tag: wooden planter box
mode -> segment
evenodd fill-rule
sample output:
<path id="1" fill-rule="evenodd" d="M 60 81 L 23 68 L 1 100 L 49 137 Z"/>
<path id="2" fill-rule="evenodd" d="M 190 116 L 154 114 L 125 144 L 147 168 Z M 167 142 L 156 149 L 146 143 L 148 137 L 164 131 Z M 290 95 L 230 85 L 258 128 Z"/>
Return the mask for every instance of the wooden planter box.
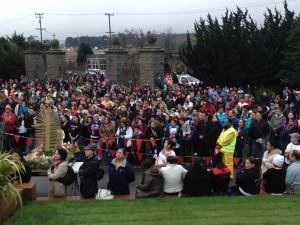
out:
<path id="1" fill-rule="evenodd" d="M 35 169 L 33 170 L 32 171 L 32 175 L 37 176 L 47 176 L 47 170 L 45 169 Z"/>
<path id="2" fill-rule="evenodd" d="M 9 217 L 13 215 L 16 210 L 18 209 L 19 205 L 18 203 L 17 206 L 13 198 L 14 197 L 6 197 L 6 201 L 4 198 L 0 198 L 0 224 L 3 224 Z"/>

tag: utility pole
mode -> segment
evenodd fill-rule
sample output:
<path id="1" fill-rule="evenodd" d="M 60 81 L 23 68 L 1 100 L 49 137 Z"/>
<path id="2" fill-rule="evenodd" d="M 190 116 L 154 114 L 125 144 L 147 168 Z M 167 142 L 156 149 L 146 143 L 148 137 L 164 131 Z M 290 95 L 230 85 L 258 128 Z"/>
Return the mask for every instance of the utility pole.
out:
<path id="1" fill-rule="evenodd" d="M 112 46 L 112 41 L 111 34 L 115 32 L 111 32 L 111 28 L 110 17 L 115 15 L 112 13 L 105 13 L 105 15 L 107 15 L 109 19 L 109 32 L 105 32 L 108 33 L 109 33 L 110 37 L 110 49 Z"/>
<path id="2" fill-rule="evenodd" d="M 44 17 L 41 17 L 45 14 L 43 13 L 35 13 L 37 19 L 38 17 L 39 19 L 40 28 L 36 28 L 36 30 L 40 30 L 40 40 L 42 44 L 42 30 L 45 30 L 45 28 L 42 28 L 41 19 Z"/>

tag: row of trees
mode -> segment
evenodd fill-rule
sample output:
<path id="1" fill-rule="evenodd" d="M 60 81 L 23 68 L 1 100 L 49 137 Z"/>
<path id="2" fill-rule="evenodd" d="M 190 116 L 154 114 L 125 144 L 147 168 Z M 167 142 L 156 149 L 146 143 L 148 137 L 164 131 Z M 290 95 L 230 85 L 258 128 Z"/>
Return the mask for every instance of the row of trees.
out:
<path id="1" fill-rule="evenodd" d="M 236 11 L 229 11 L 227 10 L 220 23 L 218 19 L 213 19 L 209 13 L 206 20 L 201 18 L 200 21 L 195 23 L 195 35 L 187 34 L 187 42 L 182 45 L 180 49 L 180 56 L 190 72 L 197 75 L 200 79 L 208 83 L 232 84 L 241 85 L 246 83 L 253 84 L 263 84 L 269 86 L 277 85 L 282 82 L 291 83 L 299 82 L 300 75 L 299 68 L 300 45 L 299 38 L 299 18 L 294 18 L 294 12 L 289 10 L 286 2 L 284 2 L 284 16 L 276 8 L 274 13 L 269 8 L 264 15 L 264 23 L 260 28 L 247 12 L 237 7 Z M 291 78 L 291 71 L 293 71 L 293 80 Z"/>
<path id="2" fill-rule="evenodd" d="M 106 35 L 101 36 L 97 37 L 91 36 L 83 36 L 72 38 L 74 37 L 67 37 L 65 41 L 65 46 L 68 48 L 75 48 L 77 49 L 80 45 L 82 43 L 88 44 L 92 48 L 96 47 L 105 49 L 110 47 L 110 37 Z M 139 48 L 143 47 L 145 42 L 146 36 L 141 28 L 137 30 L 135 29 L 128 30 L 130 29 L 126 29 L 124 32 L 120 32 L 116 35 L 122 40 L 120 44 L 121 44 L 121 47 L 126 48 Z"/>

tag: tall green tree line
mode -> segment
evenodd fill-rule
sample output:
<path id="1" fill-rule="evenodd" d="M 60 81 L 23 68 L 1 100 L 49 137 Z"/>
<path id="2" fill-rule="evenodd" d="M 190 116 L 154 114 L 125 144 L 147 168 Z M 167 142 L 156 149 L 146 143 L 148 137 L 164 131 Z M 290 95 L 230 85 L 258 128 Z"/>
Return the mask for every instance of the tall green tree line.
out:
<path id="1" fill-rule="evenodd" d="M 226 11 L 221 20 L 213 19 L 209 13 L 206 19 L 200 18 L 200 21 L 194 24 L 195 34 L 193 36 L 188 33 L 187 38 L 187 42 L 182 45 L 180 49 L 180 56 L 190 72 L 208 84 L 215 84 L 213 83 L 242 85 L 246 83 L 253 84 L 275 85 L 280 83 L 280 81 L 285 81 L 277 76 L 284 67 L 282 63 L 285 57 L 284 52 L 290 44 L 287 41 L 294 19 L 294 12 L 290 11 L 286 2 L 284 2 L 284 16 L 276 8 L 274 12 L 268 8 L 264 16 L 264 23 L 259 27 L 249 14 L 247 10 L 244 11 L 237 7 L 236 11 Z"/>

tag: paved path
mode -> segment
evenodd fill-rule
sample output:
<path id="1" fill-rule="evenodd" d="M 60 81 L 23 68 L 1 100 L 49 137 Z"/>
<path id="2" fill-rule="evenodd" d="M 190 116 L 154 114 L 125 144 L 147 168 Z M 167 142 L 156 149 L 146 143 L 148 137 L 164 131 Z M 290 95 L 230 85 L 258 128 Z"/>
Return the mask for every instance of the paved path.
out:
<path id="1" fill-rule="evenodd" d="M 40 197 L 44 197 L 48 196 L 49 181 L 47 176 L 33 176 L 31 180 L 31 182 L 36 182 L 37 192 L 37 196 Z M 141 168 L 135 168 L 136 181 L 130 184 L 130 190 L 131 194 L 135 194 L 135 187 L 134 187 L 136 183 L 140 183 L 142 179 L 143 172 L 142 172 Z M 103 166 L 105 173 L 104 178 L 100 181 L 98 183 L 98 187 L 101 188 L 101 187 L 105 188 L 107 187 L 108 179 L 108 175 L 107 166 Z M 70 186 L 67 189 L 67 195 L 74 195 L 74 187 Z M 245 159 L 247 152 L 248 149 L 246 145 L 243 152 L 244 157 Z M 80 195 L 80 194 L 79 190 L 75 190 L 75 195 Z M 235 183 L 233 179 L 230 183 L 230 186 L 234 185 Z M 239 170 L 241 170 L 236 168 L 235 173 Z"/>

